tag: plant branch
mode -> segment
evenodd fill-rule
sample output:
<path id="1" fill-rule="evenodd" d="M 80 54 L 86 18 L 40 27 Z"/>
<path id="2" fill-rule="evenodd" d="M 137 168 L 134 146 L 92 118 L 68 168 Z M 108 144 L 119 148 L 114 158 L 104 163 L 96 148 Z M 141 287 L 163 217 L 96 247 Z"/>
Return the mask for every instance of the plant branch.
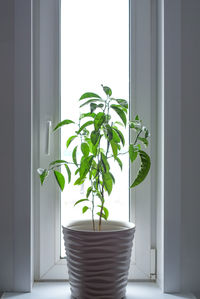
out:
<path id="1" fill-rule="evenodd" d="M 118 153 L 117 156 L 120 155 L 124 155 L 130 152 L 127 151 L 126 152 Z M 106 158 L 108 159 L 115 157 L 112 155 L 108 157 Z"/>
<path id="2" fill-rule="evenodd" d="M 93 231 L 95 231 L 95 227 L 94 216 L 94 194 L 92 190 L 92 217 Z M 93 187 L 93 182 L 91 179 L 91 184 Z"/>
<path id="3" fill-rule="evenodd" d="M 137 143 L 138 138 L 142 132 L 142 128 L 137 135 L 135 140 L 134 145 Z"/>
<path id="4" fill-rule="evenodd" d="M 104 202 L 104 182 L 102 185 L 101 195 L 103 199 L 103 201 L 101 205 L 101 207 L 99 219 L 99 231 L 101 231 L 101 224 L 103 209 L 105 200 Z M 107 145 L 106 156 L 107 157 L 109 150 L 110 143 L 108 139 L 107 141 Z"/>

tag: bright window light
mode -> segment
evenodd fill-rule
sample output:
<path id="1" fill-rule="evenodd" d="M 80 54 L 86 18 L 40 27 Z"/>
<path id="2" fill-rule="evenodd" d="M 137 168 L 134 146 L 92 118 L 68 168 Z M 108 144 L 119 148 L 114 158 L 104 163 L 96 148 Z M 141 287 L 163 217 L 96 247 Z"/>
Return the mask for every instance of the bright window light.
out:
<path id="1" fill-rule="evenodd" d="M 109 86 L 112 90 L 114 98 L 123 98 L 129 101 L 129 0 L 61 0 L 61 120 L 68 118 L 78 122 L 79 115 L 79 104 L 78 100 L 83 93 L 89 91 L 104 95 L 101 84 Z M 127 221 L 129 218 L 129 164 L 128 155 L 124 155 L 121 159 L 123 163 L 123 174 L 116 162 L 114 165 L 115 168 L 113 172 L 116 180 L 111 196 L 106 198 L 106 206 L 109 210 L 109 219 L 114 219 Z M 86 187 L 75 186 L 66 184 L 65 190 L 61 195 L 61 225 L 65 225 L 68 221 L 72 220 L 90 218 L 90 212 L 86 212 L 83 216 L 81 213 L 82 208 L 81 204 L 74 207 L 74 203 L 85 195 Z M 68 137 L 72 135 L 72 127 L 66 126 L 62 129 L 61 140 L 61 158 L 71 162 L 71 152 L 76 144 L 75 140 L 67 150 L 66 147 L 66 141 Z M 65 256 L 64 245 L 61 240 L 61 257 Z M 127 141 L 128 139 L 128 130 L 125 135 Z M 75 176 L 72 176 L 72 181 L 75 181 Z"/>

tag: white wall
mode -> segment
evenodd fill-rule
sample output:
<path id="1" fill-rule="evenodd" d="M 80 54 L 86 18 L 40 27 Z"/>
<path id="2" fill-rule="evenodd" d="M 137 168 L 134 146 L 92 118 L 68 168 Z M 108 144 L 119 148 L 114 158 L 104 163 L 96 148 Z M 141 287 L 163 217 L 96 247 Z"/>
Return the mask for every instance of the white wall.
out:
<path id="1" fill-rule="evenodd" d="M 0 290 L 4 290 L 29 291 L 31 287 L 31 260 L 30 256 L 31 240 L 31 178 L 31 72 L 31 0 L 0 0 L 0 81 L 1 85 L 0 89 L 1 107 L 0 112 L 1 130 L 0 163 L 1 167 L 0 178 L 0 272 Z"/>
<path id="2" fill-rule="evenodd" d="M 4 1 L 0 1 L 0 134 L 1 138 L 0 145 L 0 163 L 1 167 L 0 176 L 0 289 L 3 288 L 8 289 L 12 288 L 13 278 L 13 220 L 13 187 L 13 182 L 14 178 L 13 175 L 14 153 L 14 73 L 14 0 L 6 0 Z"/>
<path id="3" fill-rule="evenodd" d="M 158 155 L 159 162 L 158 173 L 158 200 L 157 235 L 158 257 L 158 277 L 163 284 L 163 290 L 166 292 L 182 291 L 187 292 L 194 292 L 200 295 L 200 277 L 199 273 L 200 269 L 200 219 L 199 215 L 200 207 L 199 185 L 200 179 L 198 167 L 200 166 L 199 150 L 200 146 L 199 134 L 200 88 L 200 0 L 158 0 L 159 25 L 158 34 L 159 53 L 158 58 L 158 121 L 160 126 L 158 128 L 158 148 L 161 155 Z M 164 159 L 164 189 L 162 194 L 162 151 Z M 164 124 L 164 147 L 162 150 L 162 124 Z M 164 7 L 163 22 L 160 17 L 163 6 Z M 164 39 L 162 42 L 162 26 L 164 26 Z M 162 217 L 164 211 L 164 227 L 162 230 Z M 162 116 L 162 108 L 164 105 L 164 112 Z"/>
<path id="4" fill-rule="evenodd" d="M 182 75 L 182 111 L 181 109 L 182 120 L 181 127 L 182 131 L 181 136 L 182 140 L 181 144 L 182 154 L 181 158 L 182 164 L 181 175 L 182 187 L 181 201 L 182 207 L 181 211 L 182 219 L 182 230 L 181 271 L 181 278 L 182 288 L 186 290 L 192 290 L 200 293 L 200 176 L 199 172 L 200 162 L 200 103 L 200 0 L 182 0 L 182 63 L 181 67 Z"/>
<path id="5" fill-rule="evenodd" d="M 164 255 L 163 259 L 164 265 L 164 279 L 163 283 L 165 292 L 178 292 L 180 289 L 180 265 L 181 261 L 180 257 L 181 245 L 181 170 L 181 0 L 164 0 L 164 56 L 163 60 L 164 72 L 164 88 L 163 92 L 164 106 L 164 162 L 164 190 L 163 194 L 164 198 L 164 226 L 163 245 Z"/>
<path id="6" fill-rule="evenodd" d="M 164 181 L 163 180 L 164 176 L 163 171 L 164 149 L 164 133 L 163 135 L 164 129 L 164 99 L 163 95 L 164 83 L 164 77 L 163 54 L 164 46 L 163 42 L 164 24 L 163 20 L 164 14 L 164 5 L 163 1 L 157 1 L 158 5 L 157 6 L 157 63 L 157 122 L 157 133 L 156 131 L 157 137 L 157 185 L 156 183 L 157 191 L 156 197 L 157 201 L 157 213 L 156 222 L 157 226 L 156 235 L 157 260 L 157 280 L 159 285 L 163 290 L 163 274 L 164 276 L 163 269 L 163 232 L 164 232 L 163 228 L 164 210 L 163 185 Z"/>

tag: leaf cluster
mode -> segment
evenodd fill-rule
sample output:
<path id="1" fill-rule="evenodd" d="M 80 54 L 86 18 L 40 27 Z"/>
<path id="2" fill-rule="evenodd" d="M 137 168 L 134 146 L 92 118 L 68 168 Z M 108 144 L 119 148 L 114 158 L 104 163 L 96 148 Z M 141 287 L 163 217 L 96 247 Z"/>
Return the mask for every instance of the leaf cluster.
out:
<path id="1" fill-rule="evenodd" d="M 79 100 L 80 104 L 80 110 L 87 109 L 87 112 L 81 113 L 77 125 L 74 121 L 67 119 L 59 122 L 54 129 L 54 132 L 66 125 L 71 125 L 75 126 L 73 135 L 69 136 L 66 142 L 66 148 L 71 150 L 71 161 L 60 160 L 56 160 L 50 163 L 47 169 L 38 169 L 42 186 L 50 171 L 52 171 L 59 186 L 62 192 L 65 186 L 65 174 L 59 169 L 64 166 L 69 184 L 71 181 L 73 168 L 75 165 L 75 180 L 74 185 L 81 185 L 89 180 L 89 186 L 87 190 L 85 198 L 78 200 L 75 205 L 82 203 L 88 204 L 81 209 L 83 213 L 89 210 L 92 212 L 92 218 L 94 221 L 94 211 L 96 207 L 98 210 L 96 214 L 99 216 L 99 224 L 101 224 L 101 218 L 108 220 L 109 212 L 105 205 L 105 198 L 107 193 L 108 197 L 112 192 L 115 178 L 111 171 L 110 161 L 113 160 L 118 164 L 122 171 L 123 165 L 119 155 L 129 154 L 130 160 L 132 162 L 139 158 L 140 166 L 137 175 L 130 187 L 132 188 L 143 182 L 149 172 L 151 163 L 150 158 L 145 149 L 148 145 L 149 132 L 147 128 L 143 126 L 138 114 L 134 120 L 128 121 L 127 117 L 128 111 L 128 102 L 124 99 L 112 97 L 112 90 L 107 86 L 102 86 L 105 96 L 104 97 L 92 92 L 87 92 L 82 95 Z M 135 132 L 135 141 L 128 146 L 128 150 L 124 152 L 125 143 L 124 131 L 127 127 Z M 74 140 L 79 140 L 79 144 L 72 148 Z"/>

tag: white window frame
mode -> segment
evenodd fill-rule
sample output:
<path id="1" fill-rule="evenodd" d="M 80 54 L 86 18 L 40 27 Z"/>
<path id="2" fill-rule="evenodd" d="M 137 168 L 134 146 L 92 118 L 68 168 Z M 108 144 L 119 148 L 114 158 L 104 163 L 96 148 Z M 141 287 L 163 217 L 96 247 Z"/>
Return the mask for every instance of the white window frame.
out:
<path id="1" fill-rule="evenodd" d="M 50 154 L 48 155 L 47 147 L 48 141 L 48 121 L 52 121 L 53 126 L 60 119 L 59 105 L 54 99 L 60 99 L 60 81 L 59 74 L 60 62 L 58 57 L 60 57 L 59 41 L 60 23 L 59 19 L 60 9 L 60 0 L 35 0 L 33 4 L 34 35 L 34 90 L 35 110 L 37 111 L 39 128 L 36 128 L 37 133 L 35 139 L 35 149 L 37 149 L 34 164 L 35 168 L 45 165 L 52 159 L 59 157 L 58 148 L 53 148 L 54 141 L 58 143 L 60 136 L 56 135 L 51 135 L 50 146 Z M 130 53 L 132 53 L 130 60 L 130 97 L 131 101 L 130 116 L 133 112 L 139 114 L 151 132 L 156 132 L 156 59 L 155 55 L 156 23 L 156 0 L 130 0 L 130 11 L 131 15 L 130 22 Z M 59 194 L 56 190 L 54 180 L 48 180 L 47 184 L 41 188 L 38 180 L 35 184 L 34 188 L 35 192 L 35 251 L 35 280 L 66 280 L 68 276 L 67 272 L 66 261 L 60 258 L 60 205 Z M 151 263 L 154 259 L 151 249 L 155 249 L 156 245 L 156 224 L 155 181 L 156 177 L 155 173 L 156 165 L 155 161 L 156 147 L 156 137 L 154 134 L 151 139 L 150 150 L 149 150 L 152 160 L 151 176 L 139 187 L 131 192 L 130 216 L 130 220 L 136 223 L 136 232 L 134 248 L 129 277 L 130 280 L 149 280 L 154 279 L 155 265 Z M 131 177 L 136 172 L 132 167 L 131 172 Z"/>

